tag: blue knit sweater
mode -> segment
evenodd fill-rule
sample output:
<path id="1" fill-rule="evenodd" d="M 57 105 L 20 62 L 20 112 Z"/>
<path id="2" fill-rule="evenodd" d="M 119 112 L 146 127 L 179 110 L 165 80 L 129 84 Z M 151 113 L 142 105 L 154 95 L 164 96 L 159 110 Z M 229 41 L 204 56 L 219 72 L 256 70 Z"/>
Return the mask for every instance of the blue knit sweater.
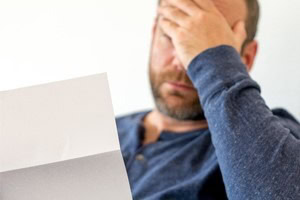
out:
<path id="1" fill-rule="evenodd" d="M 117 118 L 117 125 L 122 152 L 128 175 L 134 200 L 220 200 L 224 199 L 235 200 L 300 200 L 300 123 L 285 110 L 281 109 L 270 110 L 266 105 L 260 94 L 260 86 L 251 79 L 238 53 L 231 46 L 220 46 L 205 51 L 194 58 L 188 69 L 188 74 L 197 90 L 210 128 L 177 134 L 164 130 L 156 143 L 142 146 L 145 129 L 143 125 L 143 119 L 149 111 L 131 114 Z"/>

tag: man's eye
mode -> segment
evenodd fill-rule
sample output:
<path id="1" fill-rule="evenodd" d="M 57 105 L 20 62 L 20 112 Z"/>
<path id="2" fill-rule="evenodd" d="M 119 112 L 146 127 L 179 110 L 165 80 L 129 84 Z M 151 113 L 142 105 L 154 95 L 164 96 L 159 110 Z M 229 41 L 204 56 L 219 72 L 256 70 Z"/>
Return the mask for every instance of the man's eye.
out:
<path id="1" fill-rule="evenodd" d="M 169 35 L 163 34 L 162 33 L 162 37 L 170 41 L 172 40 L 171 37 L 167 36 Z"/>

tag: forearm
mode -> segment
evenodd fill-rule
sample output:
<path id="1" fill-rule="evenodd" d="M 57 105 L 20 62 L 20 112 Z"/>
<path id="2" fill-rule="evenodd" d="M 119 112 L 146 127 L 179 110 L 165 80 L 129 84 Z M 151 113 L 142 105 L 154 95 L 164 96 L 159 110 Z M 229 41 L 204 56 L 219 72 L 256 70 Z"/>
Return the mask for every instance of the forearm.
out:
<path id="1" fill-rule="evenodd" d="M 241 61 L 237 52 L 232 48 L 228 46 L 224 46 L 210 49 L 199 55 L 193 60 L 189 67 L 188 73 L 195 86 L 197 87 L 200 98 L 209 126 L 218 159 L 229 199 L 235 200 L 246 199 L 300 199 L 300 141 L 291 134 L 290 130 L 284 127 L 280 122 L 279 118 L 273 115 L 271 111 L 266 105 L 260 94 L 260 89 L 256 82 L 251 79 L 248 74 L 245 67 Z"/>

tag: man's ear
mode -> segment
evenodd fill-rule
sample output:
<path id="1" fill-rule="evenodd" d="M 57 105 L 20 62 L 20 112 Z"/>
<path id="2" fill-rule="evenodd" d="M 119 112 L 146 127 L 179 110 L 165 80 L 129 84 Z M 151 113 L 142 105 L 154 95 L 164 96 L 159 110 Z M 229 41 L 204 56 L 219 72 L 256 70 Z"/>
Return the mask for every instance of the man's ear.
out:
<path id="1" fill-rule="evenodd" d="M 245 45 L 245 46 L 243 50 L 242 57 L 241 55 L 242 60 L 246 66 L 247 67 L 247 71 L 250 72 L 253 66 L 256 56 L 258 48 L 258 42 L 255 40 L 254 40 Z"/>

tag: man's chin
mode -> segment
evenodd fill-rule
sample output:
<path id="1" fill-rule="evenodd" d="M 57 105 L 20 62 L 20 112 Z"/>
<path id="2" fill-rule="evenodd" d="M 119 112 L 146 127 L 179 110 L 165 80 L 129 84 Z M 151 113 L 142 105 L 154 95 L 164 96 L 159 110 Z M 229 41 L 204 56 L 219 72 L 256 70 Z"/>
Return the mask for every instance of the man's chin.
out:
<path id="1" fill-rule="evenodd" d="M 178 120 L 200 120 L 205 119 L 200 105 L 193 105 L 187 104 L 182 101 L 181 102 L 177 100 L 177 101 L 172 102 L 168 101 L 157 101 L 156 104 L 157 110 L 166 116 Z"/>
<path id="2" fill-rule="evenodd" d="M 171 108 L 175 108 L 173 109 L 180 108 L 189 107 L 188 101 L 187 103 L 186 100 L 183 98 L 179 96 L 175 96 L 173 95 L 171 96 L 167 96 L 169 97 L 163 100 L 164 104 L 168 105 Z"/>

